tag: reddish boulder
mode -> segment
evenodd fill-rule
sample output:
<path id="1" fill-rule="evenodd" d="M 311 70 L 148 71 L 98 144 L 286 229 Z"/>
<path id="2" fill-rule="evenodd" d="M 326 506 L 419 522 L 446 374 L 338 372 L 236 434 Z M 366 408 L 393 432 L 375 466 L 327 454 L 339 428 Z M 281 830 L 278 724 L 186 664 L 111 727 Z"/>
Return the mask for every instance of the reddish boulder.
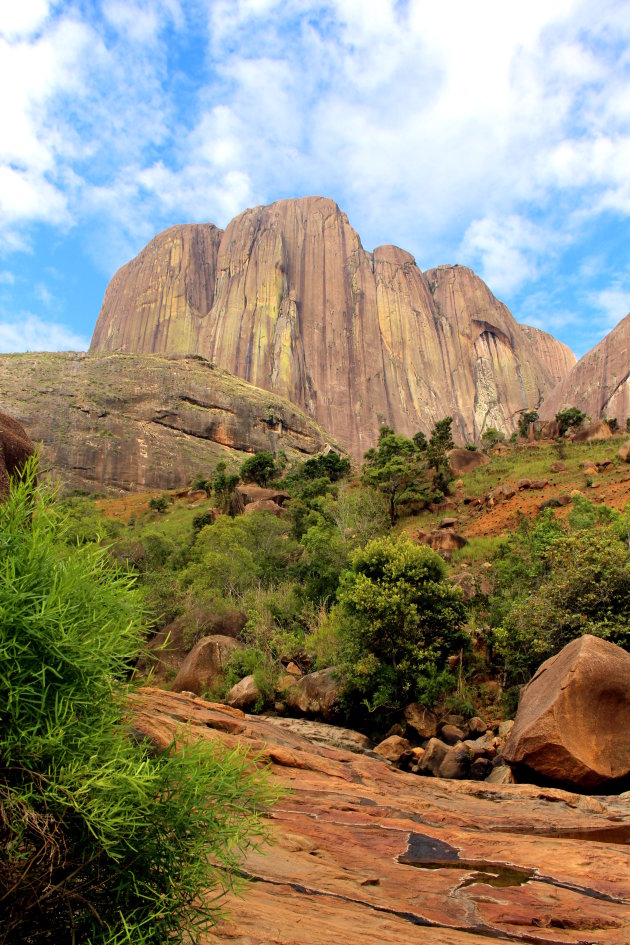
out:
<path id="1" fill-rule="evenodd" d="M 412 730 L 418 738 L 422 740 L 436 737 L 438 720 L 434 713 L 419 703 L 414 703 L 405 707 L 404 716 L 407 728 Z"/>
<path id="2" fill-rule="evenodd" d="M 213 635 L 204 638 L 197 643 L 183 662 L 171 687 L 174 692 L 192 692 L 199 695 L 203 690 L 211 687 L 225 669 L 235 651 L 243 647 L 232 637 Z"/>
<path id="3" fill-rule="evenodd" d="M 253 675 L 248 675 L 242 679 L 231 688 L 226 697 L 226 701 L 229 706 L 246 711 L 255 708 L 256 704 L 263 701 L 261 697 L 261 693 L 255 682 Z"/>
<path id="4" fill-rule="evenodd" d="M 627 440 L 619 449 L 617 455 L 620 460 L 624 462 L 628 462 L 630 455 L 630 440 Z"/>
<path id="5" fill-rule="evenodd" d="M 267 512 L 277 517 L 284 517 L 289 513 L 272 499 L 262 499 L 250 503 L 245 506 L 244 513 L 246 515 L 263 512 Z"/>
<path id="6" fill-rule="evenodd" d="M 463 448 L 454 448 L 448 453 L 449 466 L 453 476 L 458 477 L 474 470 L 482 466 L 487 465 L 490 461 L 489 457 L 480 451 L 476 450 L 470 450 Z"/>
<path id="7" fill-rule="evenodd" d="M 20 472 L 26 462 L 34 454 L 34 446 L 22 425 L 16 420 L 4 413 L 0 413 L 0 498 L 8 495 L 11 477 Z"/>
<path id="8" fill-rule="evenodd" d="M 232 505 L 232 510 L 234 514 L 243 514 L 247 506 L 253 503 L 272 503 L 278 507 L 282 507 L 290 498 L 289 494 L 281 490 L 266 488 L 253 484 L 240 484 L 235 490 Z M 257 510 L 264 510 L 260 508 Z"/>
<path id="9" fill-rule="evenodd" d="M 608 424 L 605 420 L 599 420 L 581 429 L 574 436 L 573 441 L 577 443 L 582 442 L 590 442 L 611 439 L 613 434 Z"/>
<path id="10" fill-rule="evenodd" d="M 584 790 L 590 790 L 630 775 L 630 654 L 616 645 L 591 635 L 585 635 L 568 644 L 555 656 L 544 662 L 522 692 L 514 725 L 504 750 L 505 760 L 514 766 L 522 766 L 543 779 Z"/>

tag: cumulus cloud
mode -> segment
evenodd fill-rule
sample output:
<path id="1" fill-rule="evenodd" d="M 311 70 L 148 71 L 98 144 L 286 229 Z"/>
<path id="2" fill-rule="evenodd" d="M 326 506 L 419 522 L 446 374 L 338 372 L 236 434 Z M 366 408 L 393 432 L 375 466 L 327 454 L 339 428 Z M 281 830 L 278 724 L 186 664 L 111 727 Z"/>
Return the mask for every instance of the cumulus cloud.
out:
<path id="1" fill-rule="evenodd" d="M 0 317 L 0 353 L 11 353 L 29 351 L 52 351 L 67 350 L 86 351 L 89 346 L 89 340 L 79 335 L 63 324 L 48 322 L 33 314 L 25 313 L 17 320 L 11 320 Z"/>

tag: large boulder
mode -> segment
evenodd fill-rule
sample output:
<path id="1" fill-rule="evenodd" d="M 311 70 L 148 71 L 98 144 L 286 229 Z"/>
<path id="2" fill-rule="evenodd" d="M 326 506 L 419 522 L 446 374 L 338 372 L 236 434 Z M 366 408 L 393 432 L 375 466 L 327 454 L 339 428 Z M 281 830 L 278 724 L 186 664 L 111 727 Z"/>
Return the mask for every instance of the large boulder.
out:
<path id="1" fill-rule="evenodd" d="M 34 446 L 23 426 L 7 414 L 0 413 L 0 499 L 7 496 L 9 492 L 10 478 L 21 471 L 25 463 L 34 454 Z"/>
<path id="2" fill-rule="evenodd" d="M 463 475 L 489 463 L 490 461 L 488 456 L 477 450 L 470 450 L 463 448 L 453 448 L 448 455 L 449 466 L 452 474 L 456 477 Z"/>
<path id="3" fill-rule="evenodd" d="M 333 720 L 338 713 L 341 684 L 336 677 L 336 672 L 334 668 L 327 668 L 301 677 L 289 690 L 285 699 L 287 709 L 302 715 L 320 717 L 328 721 Z"/>
<path id="4" fill-rule="evenodd" d="M 220 635 L 211 635 L 202 639 L 195 645 L 182 664 L 172 685 L 172 690 L 176 692 L 188 691 L 200 695 L 204 689 L 210 689 L 225 669 L 235 651 L 242 648 L 241 644 L 232 637 Z"/>
<path id="5" fill-rule="evenodd" d="M 522 692 L 514 725 L 504 750 L 504 759 L 517 769 L 522 767 L 535 777 L 583 790 L 590 790 L 630 776 L 630 654 L 614 644 L 588 634 L 569 643 L 555 656 L 544 662 Z"/>
<path id="6" fill-rule="evenodd" d="M 611 439 L 613 434 L 608 423 L 604 420 L 599 420 L 591 424 L 578 430 L 573 439 L 574 443 L 589 442 Z"/>
<path id="7" fill-rule="evenodd" d="M 257 511 L 269 510 L 270 505 L 262 505 L 262 503 L 273 503 L 277 508 L 281 508 L 290 498 L 289 494 L 282 490 L 262 487 L 248 482 L 247 484 L 238 485 L 235 490 L 232 502 L 232 511 L 234 515 L 243 514 L 248 506 L 255 503 L 261 503 L 257 507 Z"/>

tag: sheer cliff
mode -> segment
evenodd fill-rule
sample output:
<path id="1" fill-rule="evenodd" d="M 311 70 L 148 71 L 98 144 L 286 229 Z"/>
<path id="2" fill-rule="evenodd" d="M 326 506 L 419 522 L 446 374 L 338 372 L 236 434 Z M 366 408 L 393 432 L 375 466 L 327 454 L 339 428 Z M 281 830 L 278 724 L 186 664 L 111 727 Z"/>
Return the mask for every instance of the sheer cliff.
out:
<path id="1" fill-rule="evenodd" d="M 198 354 L 254 385 L 276 392 L 302 408 L 357 457 L 375 442 L 380 424 L 387 423 L 407 434 L 429 429 L 435 420 L 452 414 L 454 434 L 460 441 L 476 438 L 490 425 L 509 433 L 517 427 L 519 410 L 538 407 L 561 371 L 561 358 L 552 359 L 534 336 L 521 326 L 475 274 L 462 266 L 442 266 L 423 274 L 410 254 L 394 246 L 380 246 L 371 253 L 364 250 L 358 235 L 334 201 L 314 196 L 249 209 L 230 222 L 224 232 L 209 224 L 177 226 L 162 233 L 111 279 L 94 334 L 91 351 Z"/>

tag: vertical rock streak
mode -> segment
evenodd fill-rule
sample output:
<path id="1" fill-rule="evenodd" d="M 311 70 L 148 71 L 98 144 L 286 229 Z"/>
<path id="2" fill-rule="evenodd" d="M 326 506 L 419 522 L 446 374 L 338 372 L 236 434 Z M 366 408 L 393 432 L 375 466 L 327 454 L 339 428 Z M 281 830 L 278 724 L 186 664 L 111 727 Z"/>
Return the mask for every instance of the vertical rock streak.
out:
<path id="1" fill-rule="evenodd" d="M 423 274 L 410 254 L 394 246 L 382 246 L 367 254 L 345 216 L 331 200 L 312 196 L 248 210 L 229 223 L 224 233 L 211 225 L 174 227 L 154 239 L 140 254 L 112 278 L 92 340 L 92 350 L 200 354 L 253 384 L 281 394 L 307 411 L 358 457 L 374 443 L 382 422 L 410 435 L 449 414 L 454 417 L 454 430 L 464 439 L 479 436 L 488 425 L 510 432 L 515 428 L 520 410 L 539 406 L 540 392 L 549 390 L 570 359 L 566 349 L 543 332 L 522 328 L 479 278 L 464 267 L 442 266 Z"/>

